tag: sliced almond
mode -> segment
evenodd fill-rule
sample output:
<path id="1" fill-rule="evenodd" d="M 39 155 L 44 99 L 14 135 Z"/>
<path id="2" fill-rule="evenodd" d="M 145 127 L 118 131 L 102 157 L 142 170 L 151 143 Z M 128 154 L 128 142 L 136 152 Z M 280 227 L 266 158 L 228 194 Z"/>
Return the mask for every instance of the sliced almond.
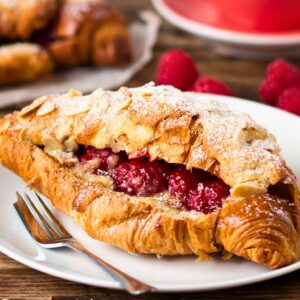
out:
<path id="1" fill-rule="evenodd" d="M 129 99 L 123 103 L 122 104 L 118 109 L 118 111 L 126 110 L 130 105 L 131 105 L 132 101 L 133 100 Z"/>
<path id="2" fill-rule="evenodd" d="M 74 102 L 68 102 L 66 106 L 63 107 L 63 113 L 68 116 L 71 116 L 79 114 L 84 113 L 90 110 L 88 99 L 84 99 L 82 96 L 82 98 L 74 100 Z"/>
<path id="3" fill-rule="evenodd" d="M 45 152 L 54 158 L 61 164 L 69 166 L 74 166 L 78 161 L 78 160 L 74 155 L 73 153 L 69 152 L 65 152 L 61 150 L 50 150 L 47 148 L 45 148 Z"/>
<path id="4" fill-rule="evenodd" d="M 75 89 L 70 89 L 67 94 L 68 95 L 72 96 L 70 97 L 82 96 L 82 92 Z"/>
<path id="5" fill-rule="evenodd" d="M 64 150 L 64 145 L 56 139 L 54 137 L 50 136 L 45 136 L 47 137 L 43 137 L 42 142 L 42 143 L 49 151 L 54 150 Z"/>
<path id="6" fill-rule="evenodd" d="M 56 139 L 59 141 L 63 141 L 70 136 L 71 132 L 70 124 L 67 120 L 66 122 L 61 124 L 56 128 L 55 133 Z"/>
<path id="7" fill-rule="evenodd" d="M 44 103 L 38 110 L 36 115 L 39 116 L 43 116 L 48 114 L 54 111 L 55 110 L 55 106 L 53 102 L 50 102 L 48 101 Z"/>
<path id="8" fill-rule="evenodd" d="M 231 196 L 236 197 L 247 197 L 253 195 L 258 195 L 265 194 L 267 190 L 267 188 L 262 184 L 258 182 L 254 181 L 255 182 L 247 182 L 238 184 L 234 186 L 231 190 Z"/>
<path id="9" fill-rule="evenodd" d="M 67 152 L 72 152 L 74 153 L 78 151 L 79 147 L 77 143 L 76 142 L 74 137 L 72 137 L 68 138 L 68 139 L 64 141 L 64 145 L 66 149 Z"/>
<path id="10" fill-rule="evenodd" d="M 43 96 L 39 98 L 38 98 L 32 102 L 29 106 L 24 107 L 19 113 L 18 115 L 22 117 L 35 110 L 48 100 L 52 99 L 53 96 Z"/>

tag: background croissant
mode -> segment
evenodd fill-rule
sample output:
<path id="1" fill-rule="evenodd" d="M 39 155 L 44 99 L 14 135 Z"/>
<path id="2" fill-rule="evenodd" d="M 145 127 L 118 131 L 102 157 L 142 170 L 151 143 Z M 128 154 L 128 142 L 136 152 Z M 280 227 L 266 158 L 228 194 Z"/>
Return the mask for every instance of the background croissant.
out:
<path id="1" fill-rule="evenodd" d="M 131 49 L 128 30 L 121 12 L 108 2 L 101 0 L 38 0 L 6 1 L 0 0 L 0 37 L 2 41 L 0 49 L 0 85 L 8 84 L 35 80 L 57 68 L 66 68 L 89 64 L 100 65 L 115 65 L 127 63 L 131 60 Z"/>

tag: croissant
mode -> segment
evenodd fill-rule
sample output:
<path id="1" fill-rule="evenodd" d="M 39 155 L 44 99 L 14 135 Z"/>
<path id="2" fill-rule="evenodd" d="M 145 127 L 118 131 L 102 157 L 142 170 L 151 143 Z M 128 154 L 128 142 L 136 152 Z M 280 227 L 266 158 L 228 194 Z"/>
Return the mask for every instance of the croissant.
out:
<path id="1" fill-rule="evenodd" d="M 29 43 L 17 43 L 12 45 L 0 47 L 0 84 L 4 84 L 2 85 L 18 82 L 25 82 L 33 80 L 48 73 L 52 71 L 54 67 L 52 60 L 47 52 L 43 48 L 38 45 Z"/>
<path id="2" fill-rule="evenodd" d="M 21 1 L 17 0 L 7 1 L 0 0 L 0 33 L 1 43 L 0 52 L 7 53 L 5 61 L 0 68 L 0 75 L 9 72 L 10 76 L 0 76 L 0 85 L 32 81 L 59 68 L 67 68 L 90 64 L 97 65 L 115 65 L 127 63 L 131 60 L 131 48 L 128 30 L 123 17 L 120 11 L 104 0 L 27 0 Z M 33 59 L 39 72 L 27 70 L 31 66 Z M 28 44 L 34 45 L 39 51 L 28 51 Z M 15 58 L 16 47 L 19 56 L 23 58 L 15 64 Z M 45 67 L 45 58 L 48 62 Z M 40 57 L 43 52 L 43 58 Z"/>
<path id="3" fill-rule="evenodd" d="M 295 176 L 282 157 L 274 136 L 258 125 L 247 115 L 230 111 L 226 105 L 212 100 L 199 98 L 196 93 L 182 92 L 170 86 L 156 86 L 151 83 L 137 88 L 122 88 L 115 92 L 99 89 L 86 96 L 75 90 L 62 95 L 42 96 L 19 112 L 11 113 L 0 120 L 0 160 L 2 164 L 23 178 L 30 187 L 37 190 L 49 198 L 57 209 L 74 218 L 91 237 L 133 253 L 151 253 L 159 256 L 194 254 L 204 260 L 221 251 L 226 259 L 236 255 L 271 268 L 277 268 L 294 262 L 298 254 L 297 240 L 299 227 L 299 195 Z"/>
<path id="4" fill-rule="evenodd" d="M 131 51 L 129 43 L 129 35 L 123 17 L 120 12 L 109 4 L 101 0 L 75 1 L 77 0 L 65 0 L 64 4 L 61 9 L 59 18 L 54 28 L 54 33 L 55 39 L 48 44 L 48 49 L 56 64 L 61 67 L 70 67 L 90 62 L 96 65 L 111 65 L 123 63 L 129 61 L 131 57 Z"/>
<path id="5" fill-rule="evenodd" d="M 25 40 L 29 38 L 34 31 L 42 29 L 46 27 L 50 21 L 52 21 L 57 11 L 59 4 L 58 0 L 12 0 L 0 0 L 0 37 L 9 40 Z"/>

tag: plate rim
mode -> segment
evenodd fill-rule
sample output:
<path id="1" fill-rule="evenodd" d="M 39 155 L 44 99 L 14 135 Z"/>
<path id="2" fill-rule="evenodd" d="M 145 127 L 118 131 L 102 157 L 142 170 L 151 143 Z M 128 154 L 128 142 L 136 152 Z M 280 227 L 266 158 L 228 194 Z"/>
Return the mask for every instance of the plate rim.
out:
<path id="1" fill-rule="evenodd" d="M 244 286 L 269 280 L 300 270 L 300 261 L 299 261 L 285 267 L 271 271 L 266 268 L 266 273 L 246 277 L 236 280 L 236 279 L 221 281 L 216 287 L 214 282 L 207 283 L 199 287 L 199 284 L 185 284 L 184 287 L 177 285 L 179 284 L 173 285 L 169 283 L 162 286 L 157 285 L 157 283 L 147 282 L 159 289 L 153 293 L 166 293 L 189 292 L 201 292 L 218 290 Z M 97 287 L 118 290 L 124 290 L 117 281 L 108 281 L 97 279 L 91 281 L 87 278 L 81 277 L 79 272 L 74 272 L 75 274 L 66 273 L 66 272 L 58 270 L 53 267 L 43 266 L 43 264 L 24 257 L 15 253 L 1 244 L 1 238 L 0 240 L 0 252 L 1 252 L 9 257 L 22 264 L 37 271 L 62 279 L 87 285 Z"/>
<path id="2" fill-rule="evenodd" d="M 173 10 L 166 4 L 164 0 L 152 0 L 153 5 L 158 12 L 168 21 L 177 27 L 194 34 L 200 36 L 204 37 L 211 40 L 219 41 L 231 44 L 239 44 L 245 46 L 277 47 L 279 48 L 289 46 L 297 46 L 300 42 L 300 33 L 278 34 L 271 34 L 273 35 L 264 34 L 264 35 L 252 33 L 244 33 L 231 30 L 227 29 L 223 29 L 212 26 L 189 19 L 179 14 Z"/>
<path id="3" fill-rule="evenodd" d="M 279 277 L 295 271 L 300 270 L 300 261 L 297 262 L 279 269 L 274 270 L 270 270 L 266 268 L 266 272 L 256 275 L 246 276 L 240 279 L 223 280 L 215 285 L 215 282 L 208 282 L 199 286 L 199 283 L 195 284 L 185 284 L 181 285 L 168 283 L 160 285 L 160 284 L 149 282 L 158 288 L 157 293 L 163 293 L 170 292 L 168 293 L 183 292 L 200 292 L 224 289 L 242 286 L 260 282 Z M 45 265 L 41 262 L 32 259 L 15 252 L 8 247 L 2 244 L 2 240 L 5 240 L 0 233 L 0 251 L 9 257 L 27 266 L 36 270 L 56 277 L 75 282 L 92 286 L 118 290 L 122 290 L 121 286 L 115 280 L 111 279 L 111 281 L 106 280 L 86 278 L 83 274 L 77 271 L 72 272 L 68 271 L 55 269 L 55 267 Z M 203 94 L 199 93 L 199 98 L 206 98 L 213 97 L 215 100 L 224 102 L 228 101 L 241 101 L 251 105 L 258 106 L 270 109 L 282 114 L 289 118 L 293 117 L 295 121 L 300 123 L 300 118 L 292 114 L 271 106 L 258 102 L 241 98 L 210 94 Z M 42 251 L 42 247 L 38 246 Z"/>

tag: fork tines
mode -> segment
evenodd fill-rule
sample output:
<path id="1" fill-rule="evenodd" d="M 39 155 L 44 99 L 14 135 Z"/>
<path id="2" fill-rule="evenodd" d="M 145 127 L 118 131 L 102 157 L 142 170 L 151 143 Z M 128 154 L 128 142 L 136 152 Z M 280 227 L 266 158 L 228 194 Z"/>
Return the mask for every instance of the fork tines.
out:
<path id="1" fill-rule="evenodd" d="M 32 192 L 32 198 L 25 192 L 23 198 L 20 193 L 16 192 L 18 200 L 14 205 L 15 209 L 16 209 L 18 214 L 28 230 L 30 231 L 30 227 L 26 218 L 24 214 L 24 209 L 22 204 L 25 204 L 28 210 L 27 211 L 35 220 L 42 229 L 47 233 L 50 238 L 61 238 L 65 239 L 68 238 L 72 238 L 70 234 L 66 231 L 53 214 L 43 200 L 36 192 Z"/>

